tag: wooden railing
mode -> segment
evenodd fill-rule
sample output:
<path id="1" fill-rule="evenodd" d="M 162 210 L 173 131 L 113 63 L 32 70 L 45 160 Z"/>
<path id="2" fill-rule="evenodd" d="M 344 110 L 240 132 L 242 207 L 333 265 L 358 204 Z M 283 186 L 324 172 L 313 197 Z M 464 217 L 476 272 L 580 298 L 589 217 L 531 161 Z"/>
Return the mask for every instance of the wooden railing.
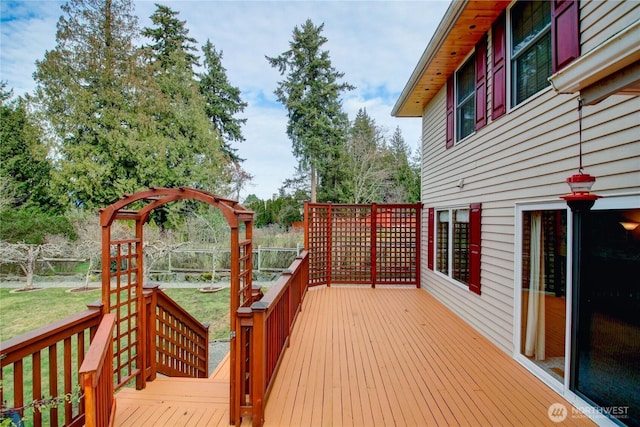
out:
<path id="1" fill-rule="evenodd" d="M 290 334 L 308 286 L 309 257 L 305 250 L 290 266 L 260 300 L 255 302 L 249 307 L 240 307 L 237 312 L 236 329 L 237 333 L 236 342 L 239 362 L 235 368 L 236 393 L 233 417 L 237 425 L 241 424 L 241 417 L 251 417 L 253 426 L 261 426 L 264 421 L 264 408 L 272 385 L 272 381 L 278 368 L 285 349 L 288 345 Z"/>
<path id="2" fill-rule="evenodd" d="M 0 402 L 7 403 L 7 408 L 3 408 L 2 418 L 13 416 L 24 419 L 25 423 L 33 426 L 50 425 L 81 426 L 85 423 L 84 398 L 81 390 L 78 370 L 85 358 L 85 354 L 102 318 L 101 303 L 88 305 L 88 310 L 0 343 L 0 380 L 2 384 L 0 388 Z"/>
<path id="3" fill-rule="evenodd" d="M 76 426 L 89 425 L 104 425 L 112 405 L 114 388 L 113 361 L 113 328 L 102 327 L 101 320 L 104 316 L 105 325 L 116 323 L 115 316 L 109 313 L 103 316 L 102 303 L 93 303 L 86 311 L 0 343 L 0 400 L 3 404 L 0 418 L 23 419 L 26 425 Z M 153 380 L 157 373 L 169 376 L 195 377 L 204 378 L 208 377 L 208 326 L 200 323 L 156 286 L 144 289 L 146 307 L 147 329 L 141 332 L 141 339 L 145 339 L 147 343 L 145 374 L 146 380 Z M 103 358 L 109 363 L 102 363 Z"/>
<path id="4" fill-rule="evenodd" d="M 90 427 L 100 427 L 112 425 L 115 414 L 114 386 L 112 357 L 113 351 L 113 332 L 116 320 L 114 314 L 109 313 L 104 315 L 79 371 L 84 392 L 85 404 L 85 426 Z"/>
<path id="5" fill-rule="evenodd" d="M 149 331 L 147 335 L 147 347 L 148 351 L 146 373 L 148 380 L 153 380 L 158 373 L 168 376 L 181 377 L 208 378 L 208 324 L 202 324 L 156 286 L 144 287 Z"/>

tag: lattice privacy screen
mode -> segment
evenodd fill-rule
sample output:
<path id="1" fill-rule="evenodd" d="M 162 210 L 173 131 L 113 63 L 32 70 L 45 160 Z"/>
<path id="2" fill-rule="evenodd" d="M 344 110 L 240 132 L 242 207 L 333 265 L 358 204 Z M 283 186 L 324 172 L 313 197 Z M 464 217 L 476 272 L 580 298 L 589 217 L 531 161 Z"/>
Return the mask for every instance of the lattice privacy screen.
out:
<path id="1" fill-rule="evenodd" d="M 351 284 L 419 285 L 420 204 L 402 205 L 377 205 L 312 204 L 308 202 L 305 206 L 305 246 L 309 253 L 309 285 Z"/>

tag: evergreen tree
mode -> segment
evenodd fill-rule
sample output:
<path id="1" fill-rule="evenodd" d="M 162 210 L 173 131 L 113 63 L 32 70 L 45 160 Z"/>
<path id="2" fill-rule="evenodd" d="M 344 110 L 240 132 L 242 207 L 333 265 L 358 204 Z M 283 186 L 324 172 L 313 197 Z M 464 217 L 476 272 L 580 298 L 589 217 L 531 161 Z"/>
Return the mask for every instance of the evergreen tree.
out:
<path id="1" fill-rule="evenodd" d="M 403 138 L 400 128 L 398 126 L 393 135 L 389 141 L 389 161 L 391 182 L 389 187 L 390 191 L 386 199 L 389 203 L 414 203 L 420 201 L 420 168 L 419 159 L 417 165 L 412 161 L 410 148 Z"/>
<path id="2" fill-rule="evenodd" d="M 157 9 L 151 17 L 155 27 L 143 29 L 142 34 L 151 38 L 153 43 L 144 47 L 144 56 L 154 78 L 147 86 L 155 88 L 150 109 L 154 122 L 152 141 L 147 147 L 147 162 L 140 167 L 146 173 L 144 181 L 152 185 L 175 186 L 187 186 L 204 189 L 215 192 L 222 189 L 227 183 L 224 176 L 228 161 L 224 157 L 219 136 L 207 117 L 205 100 L 201 93 L 193 68 L 197 59 L 191 52 L 196 49 L 191 45 L 197 41 L 189 36 L 186 22 L 177 18 L 178 13 L 165 6 L 157 5 Z"/>
<path id="3" fill-rule="evenodd" d="M 416 148 L 416 149 L 413 155 L 410 159 L 410 167 L 412 174 L 411 173 L 412 178 L 411 183 L 408 200 L 406 200 L 410 203 L 415 203 L 420 202 L 422 197 L 421 193 L 422 151 L 420 146 Z"/>
<path id="4" fill-rule="evenodd" d="M 155 27 L 145 27 L 140 34 L 152 40 L 152 44 L 148 46 L 154 54 L 154 60 L 159 62 L 159 69 L 165 71 L 171 70 L 177 65 L 175 53 L 179 52 L 183 59 L 180 63 L 180 66 L 192 70 L 194 66 L 198 65 L 198 57 L 192 53 L 197 51 L 194 45 L 198 42 L 193 38 L 188 36 L 189 31 L 186 27 L 186 21 L 182 21 L 177 18 L 179 12 L 173 10 L 167 6 L 156 3 L 156 10 L 150 17 L 151 20 Z"/>
<path id="5" fill-rule="evenodd" d="M 300 28 L 296 26 L 293 31 L 293 39 L 289 42 L 290 49 L 275 57 L 266 57 L 271 66 L 278 69 L 281 75 L 286 75 L 285 79 L 279 82 L 275 94 L 288 111 L 287 135 L 292 142 L 293 152 L 300 164 L 300 169 L 309 171 L 311 182 L 311 201 L 316 202 L 316 188 L 318 184 L 323 188 L 321 199 L 330 200 L 340 196 L 338 185 L 341 177 L 336 174 L 343 155 L 349 124 L 347 116 L 343 111 L 340 97 L 343 91 L 351 90 L 355 87 L 339 81 L 345 75 L 333 69 L 328 51 L 322 49 L 327 40 L 322 34 L 324 24 L 316 27 L 311 20 L 307 20 Z"/>
<path id="6" fill-rule="evenodd" d="M 226 74 L 226 70 L 222 65 L 223 51 L 217 52 L 213 44 L 208 39 L 203 47 L 205 72 L 199 74 L 200 92 L 205 99 L 205 108 L 206 114 L 222 139 L 223 151 L 234 162 L 243 161 L 236 154 L 236 149 L 232 148 L 231 143 L 244 141 L 241 128 L 248 120 L 234 117 L 237 113 L 242 113 L 248 104 L 241 100 L 240 89 L 230 84 Z"/>
<path id="7" fill-rule="evenodd" d="M 41 142 L 39 129 L 34 125 L 28 116 L 23 98 L 11 99 L 12 91 L 6 91 L 6 82 L 0 82 L 0 148 L 0 176 L 3 185 L 1 189 L 3 202 L 1 207 L 35 209 L 44 212 L 54 213 L 61 209 L 54 201 L 50 192 L 51 164 L 47 158 L 48 151 L 46 146 Z"/>
<path id="8" fill-rule="evenodd" d="M 34 76 L 37 85 L 35 98 L 43 127 L 50 130 L 57 165 L 52 184 L 63 197 L 77 206 L 88 208 L 102 207 L 118 199 L 122 194 L 137 191 L 137 179 L 133 174 L 135 163 L 133 147 L 138 129 L 145 121 L 140 115 L 138 98 L 143 92 L 140 85 L 133 39 L 139 31 L 131 0 L 71 0 L 62 6 L 63 14 L 57 23 L 56 48 L 46 52 L 43 60 L 37 61 Z"/>

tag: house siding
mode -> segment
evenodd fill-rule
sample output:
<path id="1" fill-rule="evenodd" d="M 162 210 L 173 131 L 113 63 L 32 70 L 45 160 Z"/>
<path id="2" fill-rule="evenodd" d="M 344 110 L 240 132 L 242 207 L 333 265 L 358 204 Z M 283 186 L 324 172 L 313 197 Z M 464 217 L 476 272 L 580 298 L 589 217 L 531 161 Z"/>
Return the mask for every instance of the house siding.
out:
<path id="1" fill-rule="evenodd" d="M 422 286 L 506 352 L 513 353 L 515 270 L 515 203 L 527 201 L 558 201 L 560 196 L 569 191 L 564 179 L 578 170 L 578 95 L 557 95 L 551 88 L 544 90 L 498 119 L 492 120 L 490 115 L 486 126 L 449 149 L 445 149 L 445 132 L 446 90 L 444 86 L 425 108 L 423 114 L 422 200 L 426 208 L 433 207 L 465 206 L 471 203 L 482 203 L 481 296 L 477 295 L 433 270 L 428 270 L 426 256 L 422 257 Z M 614 95 L 596 105 L 583 108 L 582 133 L 583 164 L 587 172 L 598 178 L 593 190 L 603 196 L 622 194 L 637 194 L 640 201 L 640 103 L 637 97 Z M 585 53 L 636 20 L 640 14 L 640 2 L 583 2 L 581 6 L 581 53 Z M 428 209 L 423 209 L 423 250 L 428 250 Z M 487 94 L 491 100 L 491 63 L 489 59 Z M 463 188 L 457 187 L 461 177 L 464 181 Z M 490 59 L 492 48 L 489 44 L 487 54 Z"/>
<path id="2" fill-rule="evenodd" d="M 636 1 L 608 1 L 592 0 L 592 1 L 580 1 L 580 29 L 581 55 L 590 51 L 610 38 L 620 31 L 639 19 L 640 2 Z"/>

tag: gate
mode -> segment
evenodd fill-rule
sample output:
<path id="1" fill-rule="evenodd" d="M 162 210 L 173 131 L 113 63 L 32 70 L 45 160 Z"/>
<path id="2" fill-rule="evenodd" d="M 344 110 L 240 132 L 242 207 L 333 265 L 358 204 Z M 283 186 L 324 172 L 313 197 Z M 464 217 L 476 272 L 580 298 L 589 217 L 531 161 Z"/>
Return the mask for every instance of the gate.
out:
<path id="1" fill-rule="evenodd" d="M 309 286 L 340 284 L 368 284 L 374 287 L 378 285 L 403 285 L 420 286 L 420 230 L 421 204 L 378 204 L 362 205 L 305 203 L 305 247 L 309 253 Z"/>

